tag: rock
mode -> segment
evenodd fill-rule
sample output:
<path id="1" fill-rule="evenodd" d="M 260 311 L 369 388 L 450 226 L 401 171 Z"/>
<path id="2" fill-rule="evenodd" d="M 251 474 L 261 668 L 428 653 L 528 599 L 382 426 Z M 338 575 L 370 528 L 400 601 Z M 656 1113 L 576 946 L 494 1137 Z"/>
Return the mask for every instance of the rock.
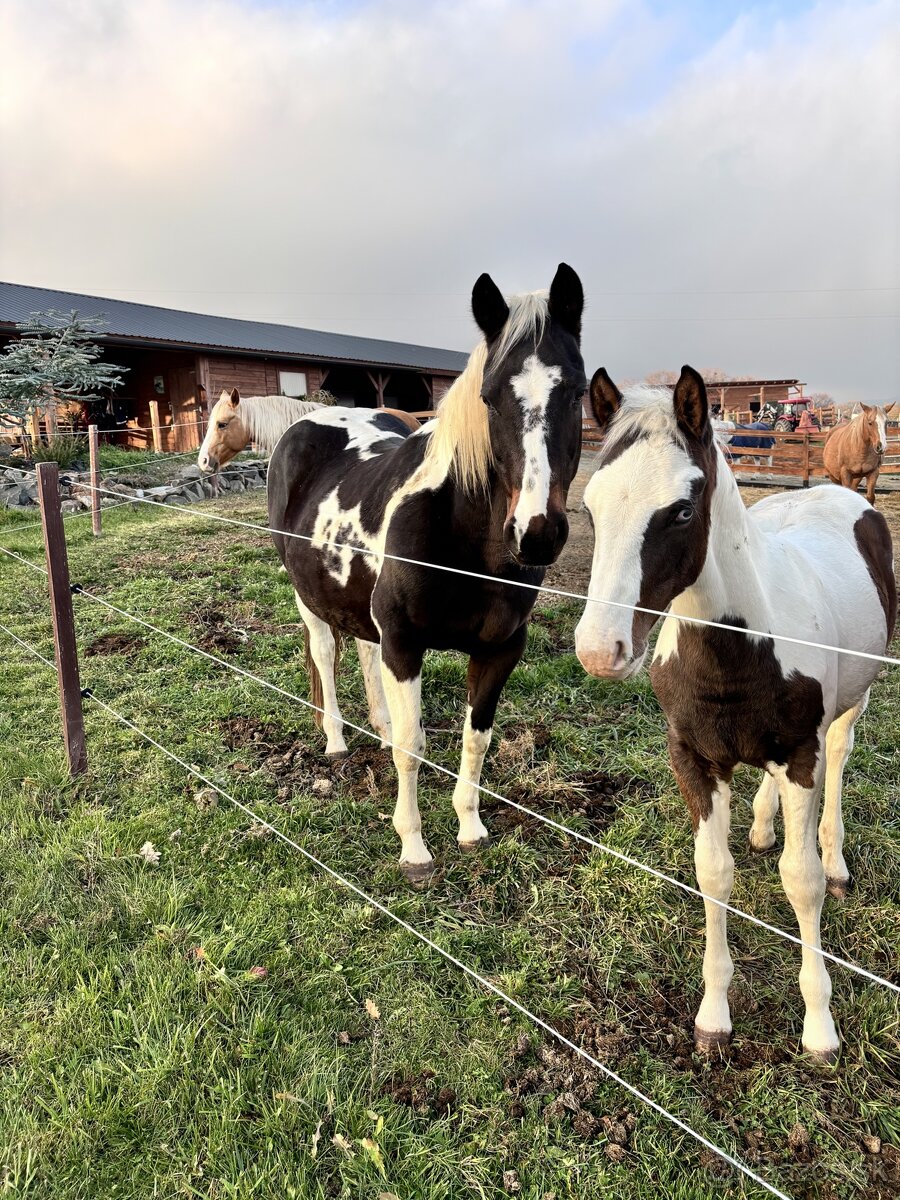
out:
<path id="1" fill-rule="evenodd" d="M 180 475 L 182 479 L 188 480 L 199 479 L 202 473 L 200 469 L 195 463 L 182 468 Z"/>
<path id="2" fill-rule="evenodd" d="M 190 500 L 186 499 L 184 496 L 173 493 L 165 497 L 164 503 L 168 505 L 186 505 L 190 503 Z"/>
<path id="3" fill-rule="evenodd" d="M 80 501 L 75 499 L 65 499 L 61 501 L 60 508 L 63 513 L 72 513 L 84 511 L 84 507 Z"/>
<path id="4" fill-rule="evenodd" d="M 174 494 L 175 489 L 168 485 L 160 485 L 156 486 L 145 488 L 146 495 L 150 497 L 159 498 L 164 498 Z"/>

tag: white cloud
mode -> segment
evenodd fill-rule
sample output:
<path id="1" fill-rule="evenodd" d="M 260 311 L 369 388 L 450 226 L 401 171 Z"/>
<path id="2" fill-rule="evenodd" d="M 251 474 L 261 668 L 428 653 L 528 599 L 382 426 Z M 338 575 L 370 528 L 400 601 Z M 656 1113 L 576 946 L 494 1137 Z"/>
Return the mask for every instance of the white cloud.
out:
<path id="1" fill-rule="evenodd" d="M 505 290 L 546 286 L 560 258 L 580 270 L 590 299 L 584 346 L 589 369 L 601 361 L 621 377 L 688 361 L 762 375 L 796 375 L 843 397 L 897 395 L 900 366 L 896 322 L 869 317 L 898 312 L 900 293 L 879 291 L 782 292 L 786 289 L 876 288 L 898 283 L 898 4 L 826 4 L 769 28 L 753 16 L 740 19 L 714 46 L 697 33 L 695 57 L 674 68 L 677 22 L 621 0 L 560 5 L 549 0 L 468 0 L 450 5 L 384 0 L 350 8 L 152 0 L 133 5 L 84 0 L 9 0 L 0 22 L 6 64 L 0 125 L 1 277 L 195 308 L 467 348 L 475 339 L 466 304 L 472 281 L 487 268 Z"/>

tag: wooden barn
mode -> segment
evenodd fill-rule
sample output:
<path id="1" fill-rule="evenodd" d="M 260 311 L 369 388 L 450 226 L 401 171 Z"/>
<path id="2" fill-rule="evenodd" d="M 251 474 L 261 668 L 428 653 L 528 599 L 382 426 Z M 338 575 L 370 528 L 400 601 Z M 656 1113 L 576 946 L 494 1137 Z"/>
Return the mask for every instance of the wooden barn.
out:
<path id="1" fill-rule="evenodd" d="M 763 403 L 770 402 L 776 404 L 793 403 L 802 399 L 804 384 L 796 379 L 770 379 L 760 380 L 706 381 L 711 404 L 720 406 L 725 416 L 741 412 L 758 413 Z"/>
<path id="2" fill-rule="evenodd" d="M 301 396 L 326 387 L 343 405 L 368 407 L 387 406 L 414 412 L 431 409 L 466 365 L 468 354 L 451 350 L 327 332 L 286 325 L 216 316 L 57 290 L 0 282 L 0 343 L 15 335 L 15 325 L 37 312 L 75 310 L 83 317 L 101 316 L 104 320 L 102 344 L 109 359 L 128 369 L 124 382 L 101 412 L 95 404 L 90 418 L 102 428 L 119 430 L 111 438 L 124 446 L 147 447 L 149 437 L 138 428 L 151 426 L 151 403 L 156 405 L 164 450 L 189 450 L 199 446 L 208 409 L 223 389 L 237 387 L 244 395 L 281 394 Z"/>

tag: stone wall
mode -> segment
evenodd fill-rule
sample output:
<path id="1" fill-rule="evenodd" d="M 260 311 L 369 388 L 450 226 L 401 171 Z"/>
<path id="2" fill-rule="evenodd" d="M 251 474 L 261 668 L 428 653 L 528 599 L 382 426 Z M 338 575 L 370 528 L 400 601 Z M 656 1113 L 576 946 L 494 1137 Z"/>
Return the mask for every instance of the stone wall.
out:
<path id="1" fill-rule="evenodd" d="M 101 477 L 100 486 L 108 490 L 101 493 L 101 506 L 109 506 L 130 495 L 173 505 L 182 505 L 217 496 L 265 487 L 268 459 L 255 459 L 231 463 L 216 476 L 204 475 L 195 464 L 182 467 L 164 482 L 151 484 L 137 471 L 117 472 Z M 35 477 L 31 472 L 15 468 L 0 469 L 0 507 L 21 511 L 37 507 L 37 485 Z M 64 513 L 78 512 L 91 507 L 90 475 L 86 472 L 60 472 L 61 507 Z"/>

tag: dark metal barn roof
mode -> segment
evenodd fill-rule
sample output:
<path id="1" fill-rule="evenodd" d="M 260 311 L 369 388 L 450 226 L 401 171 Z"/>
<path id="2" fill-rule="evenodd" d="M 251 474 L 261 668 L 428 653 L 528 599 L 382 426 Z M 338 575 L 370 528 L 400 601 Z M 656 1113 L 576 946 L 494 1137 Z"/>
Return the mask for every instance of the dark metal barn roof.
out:
<path id="1" fill-rule="evenodd" d="M 65 312 L 75 309 L 84 317 L 102 315 L 107 322 L 102 331 L 111 340 L 171 346 L 331 361 L 343 361 L 459 374 L 464 368 L 469 355 L 458 351 L 327 332 L 279 324 L 209 315 L 64 291 L 0 282 L 0 325 L 11 325 L 28 319 L 32 313 L 54 309 Z"/>

